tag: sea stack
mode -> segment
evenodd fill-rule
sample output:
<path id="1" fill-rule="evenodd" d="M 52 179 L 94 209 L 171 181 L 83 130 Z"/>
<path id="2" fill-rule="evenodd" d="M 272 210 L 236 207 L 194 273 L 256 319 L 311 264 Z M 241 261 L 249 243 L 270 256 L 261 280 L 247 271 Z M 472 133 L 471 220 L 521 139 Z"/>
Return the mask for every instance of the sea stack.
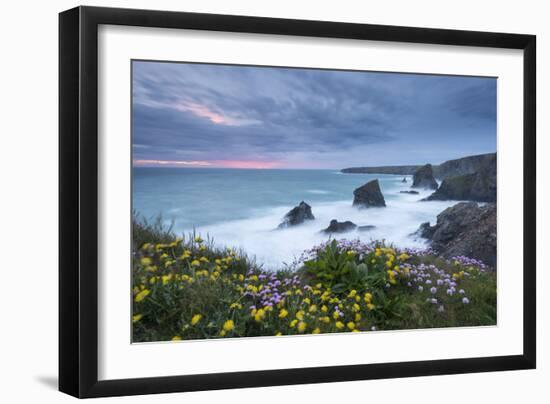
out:
<path id="1" fill-rule="evenodd" d="M 353 191 L 354 195 L 353 206 L 364 208 L 377 207 L 386 207 L 385 200 L 381 192 L 378 179 L 375 179 L 358 188 Z"/>
<path id="2" fill-rule="evenodd" d="M 433 173 L 432 164 L 427 164 L 419 168 L 418 168 L 414 175 L 413 180 L 412 188 L 418 188 L 431 189 L 435 190 L 439 187 L 434 177 Z"/>
<path id="3" fill-rule="evenodd" d="M 283 229 L 289 227 L 295 226 L 303 223 L 308 220 L 314 220 L 315 218 L 312 213 L 312 207 L 303 201 L 301 201 L 299 205 L 290 210 L 283 218 L 283 222 L 279 224 L 278 229 Z"/>

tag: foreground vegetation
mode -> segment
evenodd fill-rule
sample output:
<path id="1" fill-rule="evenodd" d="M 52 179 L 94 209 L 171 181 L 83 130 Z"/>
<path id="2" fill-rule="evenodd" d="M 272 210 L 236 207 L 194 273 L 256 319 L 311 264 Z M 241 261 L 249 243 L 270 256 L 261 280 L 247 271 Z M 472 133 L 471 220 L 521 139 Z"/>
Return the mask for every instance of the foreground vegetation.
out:
<path id="1" fill-rule="evenodd" d="M 379 243 L 362 243 L 358 241 L 333 240 L 304 253 L 299 267 L 294 271 L 267 272 L 241 252 L 216 247 L 211 240 L 194 235 L 185 240 L 177 238 L 170 230 L 164 230 L 159 221 L 152 224 L 133 220 L 133 342 L 252 336 L 265 336 L 441 327 L 496 325 L 496 275 L 478 261 L 462 257 L 444 260 L 429 250 L 402 250 Z"/>

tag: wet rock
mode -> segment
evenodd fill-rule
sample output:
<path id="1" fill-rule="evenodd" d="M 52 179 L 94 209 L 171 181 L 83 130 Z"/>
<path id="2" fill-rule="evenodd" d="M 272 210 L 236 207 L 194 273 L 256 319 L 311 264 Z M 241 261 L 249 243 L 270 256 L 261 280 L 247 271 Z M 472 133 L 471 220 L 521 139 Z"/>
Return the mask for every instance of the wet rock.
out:
<path id="1" fill-rule="evenodd" d="M 375 179 L 358 188 L 353 191 L 354 195 L 353 206 L 368 208 L 371 207 L 386 207 L 385 200 L 381 192 L 379 184 L 378 179 Z"/>
<path id="2" fill-rule="evenodd" d="M 462 202 L 446 209 L 437 216 L 437 222 L 433 227 L 428 223 L 423 223 L 415 234 L 431 240 L 431 247 L 444 257 L 449 258 L 462 255 L 480 260 L 491 267 L 496 268 L 496 204 L 492 203 L 480 207 L 476 202 Z"/>
<path id="3" fill-rule="evenodd" d="M 351 221 L 339 222 L 337 220 L 333 219 L 330 223 L 328 227 L 325 229 L 321 231 L 326 234 L 339 233 L 343 233 L 351 231 L 356 229 L 357 225 Z"/>
<path id="4" fill-rule="evenodd" d="M 434 177 L 433 173 L 432 164 L 427 164 L 417 169 L 413 177 L 413 181 L 412 188 L 437 189 L 438 185 Z"/>
<path id="5" fill-rule="evenodd" d="M 400 193 L 405 194 L 414 194 L 416 195 L 420 193 L 418 191 L 410 190 L 406 190 L 404 191 L 400 191 Z"/>
<path id="6" fill-rule="evenodd" d="M 299 205 L 290 210 L 285 216 L 282 223 L 279 224 L 278 229 L 286 228 L 298 225 L 303 223 L 308 220 L 314 220 L 315 218 L 312 213 L 311 206 L 303 201 L 301 201 Z"/>

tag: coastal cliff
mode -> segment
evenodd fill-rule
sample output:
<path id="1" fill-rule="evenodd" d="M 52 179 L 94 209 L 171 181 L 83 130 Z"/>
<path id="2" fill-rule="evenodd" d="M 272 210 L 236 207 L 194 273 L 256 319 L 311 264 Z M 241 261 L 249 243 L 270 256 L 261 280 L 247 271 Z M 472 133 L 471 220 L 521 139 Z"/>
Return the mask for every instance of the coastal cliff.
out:
<path id="1" fill-rule="evenodd" d="M 496 172 L 496 153 L 491 153 L 479 155 L 469 156 L 457 159 L 449 160 L 439 165 L 433 165 L 432 167 L 435 178 L 442 179 L 452 176 L 471 174 L 487 169 L 489 167 L 494 167 Z M 400 166 L 388 166 L 366 167 L 359 167 L 345 168 L 341 170 L 342 173 L 361 174 L 383 174 L 406 175 L 412 175 L 424 165 L 404 165 Z"/>

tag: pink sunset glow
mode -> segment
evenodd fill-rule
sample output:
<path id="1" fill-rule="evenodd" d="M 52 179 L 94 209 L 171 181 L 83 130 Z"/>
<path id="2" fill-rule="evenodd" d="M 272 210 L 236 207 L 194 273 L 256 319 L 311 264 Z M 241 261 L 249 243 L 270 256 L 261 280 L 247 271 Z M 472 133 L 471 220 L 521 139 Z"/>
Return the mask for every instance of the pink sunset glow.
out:
<path id="1" fill-rule="evenodd" d="M 166 160 L 158 160 L 147 159 L 143 160 L 134 160 L 133 163 L 134 166 L 194 166 L 201 167 L 212 166 L 208 161 L 188 161 Z"/>
<path id="2" fill-rule="evenodd" d="M 185 103 L 177 106 L 177 109 L 190 112 L 197 116 L 208 119 L 212 122 L 217 124 L 228 125 L 232 124 L 230 119 L 228 119 L 222 115 L 211 110 L 207 107 L 199 104 L 193 103 Z"/>
<path id="3" fill-rule="evenodd" d="M 167 160 L 154 160 L 151 159 L 147 160 L 134 160 L 133 165 L 137 167 L 176 167 L 219 168 L 251 169 L 271 169 L 280 167 L 280 163 L 275 161 L 258 161 L 236 160 L 223 160 L 201 161 L 189 161 Z"/>

